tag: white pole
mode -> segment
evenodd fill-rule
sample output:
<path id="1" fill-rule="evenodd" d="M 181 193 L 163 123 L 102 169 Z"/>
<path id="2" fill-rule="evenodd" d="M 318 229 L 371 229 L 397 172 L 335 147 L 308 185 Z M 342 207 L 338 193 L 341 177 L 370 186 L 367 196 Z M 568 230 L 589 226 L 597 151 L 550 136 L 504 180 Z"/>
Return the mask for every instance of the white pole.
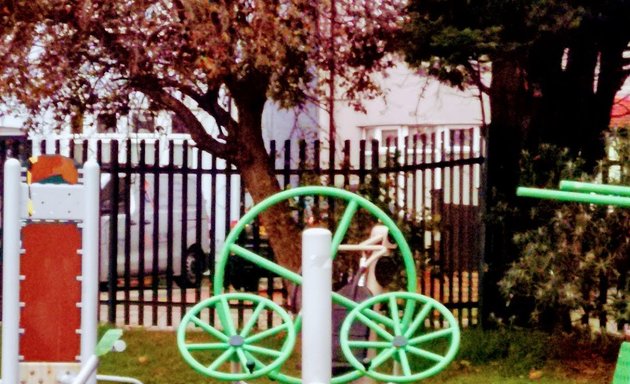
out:
<path id="1" fill-rule="evenodd" d="M 20 309 L 19 298 L 20 276 L 20 251 L 21 247 L 20 226 L 20 207 L 27 202 L 20 201 L 20 175 L 21 167 L 19 161 L 15 159 L 10 159 L 5 161 L 4 170 L 4 213 L 3 218 L 4 222 L 3 231 L 3 289 L 2 322 L 2 382 L 9 384 L 18 383 L 19 369 L 19 327 Z"/>
<path id="2" fill-rule="evenodd" d="M 88 381 L 93 379 L 89 376 L 94 376 L 99 364 L 99 360 L 97 356 L 93 355 L 86 360 L 82 362 L 82 367 L 78 375 L 73 379 L 72 384 L 84 384 L 88 382 Z"/>
<path id="3" fill-rule="evenodd" d="M 302 339 L 302 384 L 329 384 L 331 380 L 332 358 L 332 283 L 331 232 L 322 228 L 312 228 L 304 231 L 302 235 Z"/>
<path id="4" fill-rule="evenodd" d="M 98 236 L 99 224 L 99 201 L 100 185 L 99 166 L 93 158 L 84 163 L 83 171 L 84 177 L 85 205 L 82 235 L 82 278 L 81 309 L 81 364 L 87 364 L 94 355 L 97 342 L 98 285 L 99 280 L 98 271 L 98 252 L 99 240 Z M 87 383 L 97 383 L 94 371 Z"/>

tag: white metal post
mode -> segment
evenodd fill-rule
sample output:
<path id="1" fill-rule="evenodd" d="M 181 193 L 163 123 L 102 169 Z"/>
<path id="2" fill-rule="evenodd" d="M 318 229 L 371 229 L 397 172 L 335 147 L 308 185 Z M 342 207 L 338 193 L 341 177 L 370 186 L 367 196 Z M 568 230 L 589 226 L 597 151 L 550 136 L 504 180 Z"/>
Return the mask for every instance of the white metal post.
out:
<path id="1" fill-rule="evenodd" d="M 98 288 L 99 282 L 98 269 L 99 263 L 98 254 L 99 240 L 98 236 L 99 226 L 99 208 L 100 176 L 99 167 L 95 159 L 90 159 L 83 166 L 84 202 L 84 214 L 82 234 L 82 267 L 81 320 L 81 363 L 86 365 L 94 355 L 97 341 Z M 92 376 L 87 382 L 96 384 L 96 374 L 92 371 Z"/>
<path id="2" fill-rule="evenodd" d="M 20 308 L 19 297 L 20 275 L 20 251 L 21 247 L 20 224 L 20 207 L 24 202 L 20 202 L 20 177 L 21 167 L 19 161 L 15 159 L 10 159 L 5 162 L 4 168 L 3 245 L 3 293 L 2 316 L 2 382 L 9 384 L 19 383 L 19 330 Z"/>
<path id="3" fill-rule="evenodd" d="M 99 360 L 96 355 L 92 355 L 88 360 L 82 362 L 82 368 L 78 375 L 72 379 L 71 384 L 85 384 L 92 380 L 91 375 L 95 377 L 96 371 L 99 365 Z"/>
<path id="4" fill-rule="evenodd" d="M 331 232 L 322 228 L 312 228 L 304 231 L 302 235 L 302 339 L 302 384 L 329 384 L 331 380 L 332 356 L 332 283 Z"/>

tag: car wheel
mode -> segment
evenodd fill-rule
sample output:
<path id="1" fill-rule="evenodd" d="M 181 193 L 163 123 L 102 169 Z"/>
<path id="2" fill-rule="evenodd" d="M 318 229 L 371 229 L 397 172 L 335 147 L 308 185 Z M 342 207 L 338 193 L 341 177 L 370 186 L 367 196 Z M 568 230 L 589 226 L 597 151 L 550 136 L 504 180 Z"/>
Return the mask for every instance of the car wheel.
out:
<path id="1" fill-rule="evenodd" d="M 189 247 L 185 254 L 181 274 L 177 280 L 178 285 L 182 288 L 200 287 L 205 265 L 204 259 L 205 255 L 199 246 L 195 245 Z"/>

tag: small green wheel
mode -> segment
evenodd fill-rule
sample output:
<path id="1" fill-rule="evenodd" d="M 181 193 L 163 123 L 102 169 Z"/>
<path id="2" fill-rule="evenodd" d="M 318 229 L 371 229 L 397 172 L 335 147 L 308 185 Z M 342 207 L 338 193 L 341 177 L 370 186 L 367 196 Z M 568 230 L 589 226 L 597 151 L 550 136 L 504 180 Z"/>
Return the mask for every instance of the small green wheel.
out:
<path id="1" fill-rule="evenodd" d="M 235 381 L 255 379 L 278 369 L 289 357 L 296 341 L 296 331 L 292 320 L 287 312 L 271 300 L 251 294 L 243 293 L 228 293 L 214 296 L 195 305 L 183 318 L 177 332 L 177 345 L 185 361 L 199 373 L 212 378 L 225 381 Z M 235 301 L 244 306 L 251 305 L 253 313 L 240 330 L 235 327 L 230 311 L 230 303 Z M 272 310 L 280 319 L 282 324 L 263 331 L 257 332 L 257 324 L 260 314 L 265 310 Z M 200 314 L 207 309 L 215 309 L 222 326 L 218 328 L 202 320 Z M 232 372 L 233 363 L 240 363 L 241 372 Z M 191 326 L 200 327 L 204 332 L 191 332 Z"/>
<path id="2" fill-rule="evenodd" d="M 384 382 L 406 383 L 419 381 L 439 373 L 453 360 L 458 350 L 460 341 L 460 330 L 456 319 L 446 307 L 434 299 L 411 292 L 393 292 L 376 296 L 362 303 L 350 312 L 343 323 L 340 333 L 342 351 L 348 362 L 356 369 L 376 380 Z M 350 332 L 353 322 L 362 322 L 377 336 L 375 340 L 351 340 Z M 357 348 L 366 349 L 373 352 L 373 358 L 363 362 L 357 359 L 352 350 Z M 375 314 L 382 313 L 372 307 L 384 309 L 391 322 L 381 322 Z M 432 312 L 438 316 L 432 323 L 427 316 Z M 398 363 L 401 372 L 394 372 L 393 361 Z M 432 328 L 436 325 L 445 325 L 441 328 Z M 405 316 L 411 310 L 412 316 Z"/>

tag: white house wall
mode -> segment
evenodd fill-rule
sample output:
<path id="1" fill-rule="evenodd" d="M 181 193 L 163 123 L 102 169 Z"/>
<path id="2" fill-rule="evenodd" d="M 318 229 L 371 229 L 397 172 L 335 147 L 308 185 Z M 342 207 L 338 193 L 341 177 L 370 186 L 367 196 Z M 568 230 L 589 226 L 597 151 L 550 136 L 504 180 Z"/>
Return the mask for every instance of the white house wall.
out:
<path id="1" fill-rule="evenodd" d="M 387 71 L 385 75 L 376 75 L 375 79 L 384 92 L 384 96 L 371 100 L 362 101 L 366 113 L 358 112 L 345 101 L 339 100 L 335 107 L 336 140 L 346 140 L 357 141 L 364 138 L 363 127 L 389 126 L 393 127 L 397 126 L 402 127 L 415 125 L 428 126 L 437 126 L 478 127 L 482 125 L 482 109 L 477 88 L 473 87 L 462 90 L 448 86 L 431 77 L 419 74 L 417 71 L 411 70 L 405 63 L 401 63 Z M 328 126 L 328 117 L 327 112 L 322 110 L 320 114 L 320 120 L 324 129 L 322 139 L 327 138 Z M 485 96 L 484 103 L 486 123 L 490 121 L 488 100 Z"/>

